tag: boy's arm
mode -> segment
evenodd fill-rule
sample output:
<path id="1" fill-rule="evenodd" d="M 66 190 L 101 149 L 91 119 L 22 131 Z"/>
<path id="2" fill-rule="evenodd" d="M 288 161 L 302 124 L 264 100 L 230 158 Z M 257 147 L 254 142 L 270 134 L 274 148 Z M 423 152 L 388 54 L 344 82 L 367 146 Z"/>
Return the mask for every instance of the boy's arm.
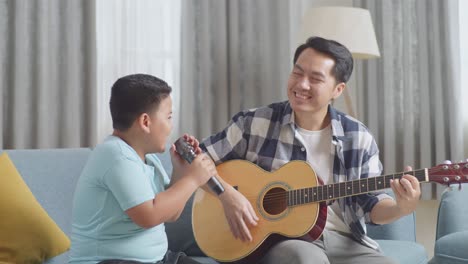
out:
<path id="1" fill-rule="evenodd" d="M 215 173 L 215 168 L 213 163 L 210 158 L 205 155 L 198 155 L 194 160 L 191 165 L 187 165 L 187 168 L 181 171 L 182 175 L 180 179 L 176 181 L 166 190 L 157 194 L 152 200 L 149 200 L 126 210 L 126 212 L 131 219 L 138 225 L 144 228 L 150 228 L 165 222 L 174 221 L 179 217 L 186 203 L 194 191 L 200 186 L 206 183 L 209 178 Z"/>
<path id="2" fill-rule="evenodd" d="M 180 215 L 186 203 L 192 194 L 199 186 L 191 177 L 185 177 L 174 183 L 169 189 L 156 195 L 154 199 L 150 200 L 131 208 L 126 211 L 127 215 L 138 225 L 144 228 L 151 228 L 165 222 L 175 221 Z"/>

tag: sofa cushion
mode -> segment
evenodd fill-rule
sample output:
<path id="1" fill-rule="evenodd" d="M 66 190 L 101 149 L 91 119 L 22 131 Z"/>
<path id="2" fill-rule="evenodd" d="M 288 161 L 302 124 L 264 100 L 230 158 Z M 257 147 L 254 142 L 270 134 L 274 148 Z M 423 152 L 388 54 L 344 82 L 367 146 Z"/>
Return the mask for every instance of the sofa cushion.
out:
<path id="1" fill-rule="evenodd" d="M 69 249 L 70 245 L 70 240 L 50 217 L 38 202 L 28 187 L 25 183 L 6 153 L 0 154 L 0 211 L 3 213 L 0 221 L 0 263 L 41 263 L 48 259 L 60 254 Z"/>
<path id="2" fill-rule="evenodd" d="M 6 151 L 37 200 L 62 230 L 65 234 L 70 235 L 71 229 L 71 220 L 72 214 L 73 196 L 77 180 L 91 152 L 90 148 L 68 148 L 66 149 L 40 149 L 6 150 Z M 68 263 L 68 251 L 45 262 L 48 264 L 61 264 Z"/>
<path id="3" fill-rule="evenodd" d="M 468 231 L 462 231 L 449 234 L 440 238 L 436 241 L 435 248 L 435 254 L 434 258 L 437 264 L 447 264 L 445 263 L 457 264 L 468 263 L 468 249 L 467 245 L 468 237 Z"/>
<path id="4" fill-rule="evenodd" d="M 193 257 L 191 258 L 198 262 L 202 264 L 218 264 L 220 263 L 208 257 Z"/>
<path id="5" fill-rule="evenodd" d="M 397 263 L 425 264 L 427 263 L 427 254 L 425 248 L 421 245 L 417 243 L 409 241 L 385 240 L 376 240 L 380 246 L 384 254 L 385 255 L 397 261 Z"/>
<path id="6" fill-rule="evenodd" d="M 468 199 L 468 190 L 466 187 L 462 187 L 461 190 L 457 190 L 458 186 L 454 184 L 454 187 L 446 189 L 441 198 L 438 214 L 437 228 L 436 235 L 436 239 L 443 237 L 448 234 L 457 232 L 463 230 L 468 230 L 468 221 L 465 220 L 468 215 L 468 206 L 462 206 Z"/>
<path id="7" fill-rule="evenodd" d="M 191 221 L 192 204 L 193 196 L 188 202 L 185 207 L 178 220 L 172 223 L 166 223 L 166 232 L 168 236 L 169 249 L 173 251 L 181 251 L 185 253 L 190 256 L 205 256 L 197 244 L 194 237 L 193 232 Z"/>

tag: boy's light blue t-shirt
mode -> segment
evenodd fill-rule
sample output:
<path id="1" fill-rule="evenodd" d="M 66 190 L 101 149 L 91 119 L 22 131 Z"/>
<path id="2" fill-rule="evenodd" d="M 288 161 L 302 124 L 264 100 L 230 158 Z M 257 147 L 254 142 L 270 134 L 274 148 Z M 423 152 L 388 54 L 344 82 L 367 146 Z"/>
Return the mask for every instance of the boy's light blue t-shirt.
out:
<path id="1" fill-rule="evenodd" d="M 128 216 L 125 211 L 146 201 L 151 200 L 168 185 L 170 180 L 158 158 L 153 154 L 146 155 L 146 164 L 142 161 L 133 148 L 116 136 L 109 136 L 105 141 L 94 149 L 78 181 L 74 197 L 71 242 L 70 263 L 91 264 L 107 259 L 126 259 L 144 262 L 155 262 L 162 259 L 168 248 L 168 243 L 163 223 L 150 229 L 145 229 L 135 224 Z"/>

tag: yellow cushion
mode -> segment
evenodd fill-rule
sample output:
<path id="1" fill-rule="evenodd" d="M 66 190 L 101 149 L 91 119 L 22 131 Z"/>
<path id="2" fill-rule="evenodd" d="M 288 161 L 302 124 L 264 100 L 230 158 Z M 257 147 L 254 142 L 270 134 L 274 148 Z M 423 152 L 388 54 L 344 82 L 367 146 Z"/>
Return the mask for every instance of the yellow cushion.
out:
<path id="1" fill-rule="evenodd" d="M 58 255 L 66 251 L 70 248 L 70 240 L 48 215 L 38 202 L 18 172 L 6 153 L 0 154 L 0 263 L 41 263 L 48 259 Z"/>

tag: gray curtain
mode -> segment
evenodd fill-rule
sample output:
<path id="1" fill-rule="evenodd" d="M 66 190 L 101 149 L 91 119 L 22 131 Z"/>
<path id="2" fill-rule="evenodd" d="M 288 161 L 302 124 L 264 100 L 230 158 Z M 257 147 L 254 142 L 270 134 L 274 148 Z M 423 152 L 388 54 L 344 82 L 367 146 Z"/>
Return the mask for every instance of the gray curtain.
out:
<path id="1" fill-rule="evenodd" d="M 92 146 L 96 140 L 96 125 L 95 80 L 95 1 L 79 0 L 68 1 L 54 0 L 1 0 L 0 5 L 0 82 L 0 92 L 2 96 L 0 103 L 0 149 L 19 148 L 46 148 Z"/>
<path id="2" fill-rule="evenodd" d="M 441 1 L 437 0 L 397 0 L 391 1 L 357 0 L 354 5 L 371 10 L 382 58 L 357 63 L 356 77 L 358 93 L 357 102 L 359 117 L 374 133 L 381 151 L 381 157 L 386 173 L 401 171 L 406 163 L 418 168 L 435 166 L 445 160 L 460 161 L 463 157 L 463 124 L 461 106 L 467 101 L 461 97 L 460 74 L 460 63 L 458 31 L 458 0 Z M 436 198 L 445 187 L 438 185 L 424 184 L 423 189 L 423 198 L 427 199 Z"/>
<path id="3" fill-rule="evenodd" d="M 182 1 L 181 88 L 181 101 L 180 128 L 181 132 L 189 132 L 200 138 L 204 138 L 224 127 L 233 114 L 243 109 L 265 105 L 272 102 L 286 99 L 286 90 L 287 78 L 292 65 L 290 60 L 289 33 L 289 2 L 280 0 L 260 0 L 256 1 L 236 0 L 198 0 L 196 1 Z"/>
<path id="4" fill-rule="evenodd" d="M 462 100 L 460 82 L 458 26 L 458 1 L 418 0 L 354 0 L 354 6 L 366 8 L 371 12 L 382 56 L 378 59 L 356 62 L 354 91 L 358 117 L 370 128 L 379 144 L 386 174 L 401 171 L 407 163 L 415 168 L 431 167 L 449 159 L 456 161 L 463 159 L 463 127 L 461 113 Z M 293 15 L 302 13 L 297 9 L 305 3 L 295 5 L 287 1 L 248 1 L 234 0 L 228 1 L 201 0 L 182 2 L 182 23 L 181 130 L 203 138 L 223 127 L 231 115 L 241 109 L 259 106 L 274 101 L 285 99 L 286 82 L 290 69 L 293 38 L 292 30 L 296 27 Z M 425 183 L 423 187 L 423 199 L 435 198 L 445 188 Z"/>

